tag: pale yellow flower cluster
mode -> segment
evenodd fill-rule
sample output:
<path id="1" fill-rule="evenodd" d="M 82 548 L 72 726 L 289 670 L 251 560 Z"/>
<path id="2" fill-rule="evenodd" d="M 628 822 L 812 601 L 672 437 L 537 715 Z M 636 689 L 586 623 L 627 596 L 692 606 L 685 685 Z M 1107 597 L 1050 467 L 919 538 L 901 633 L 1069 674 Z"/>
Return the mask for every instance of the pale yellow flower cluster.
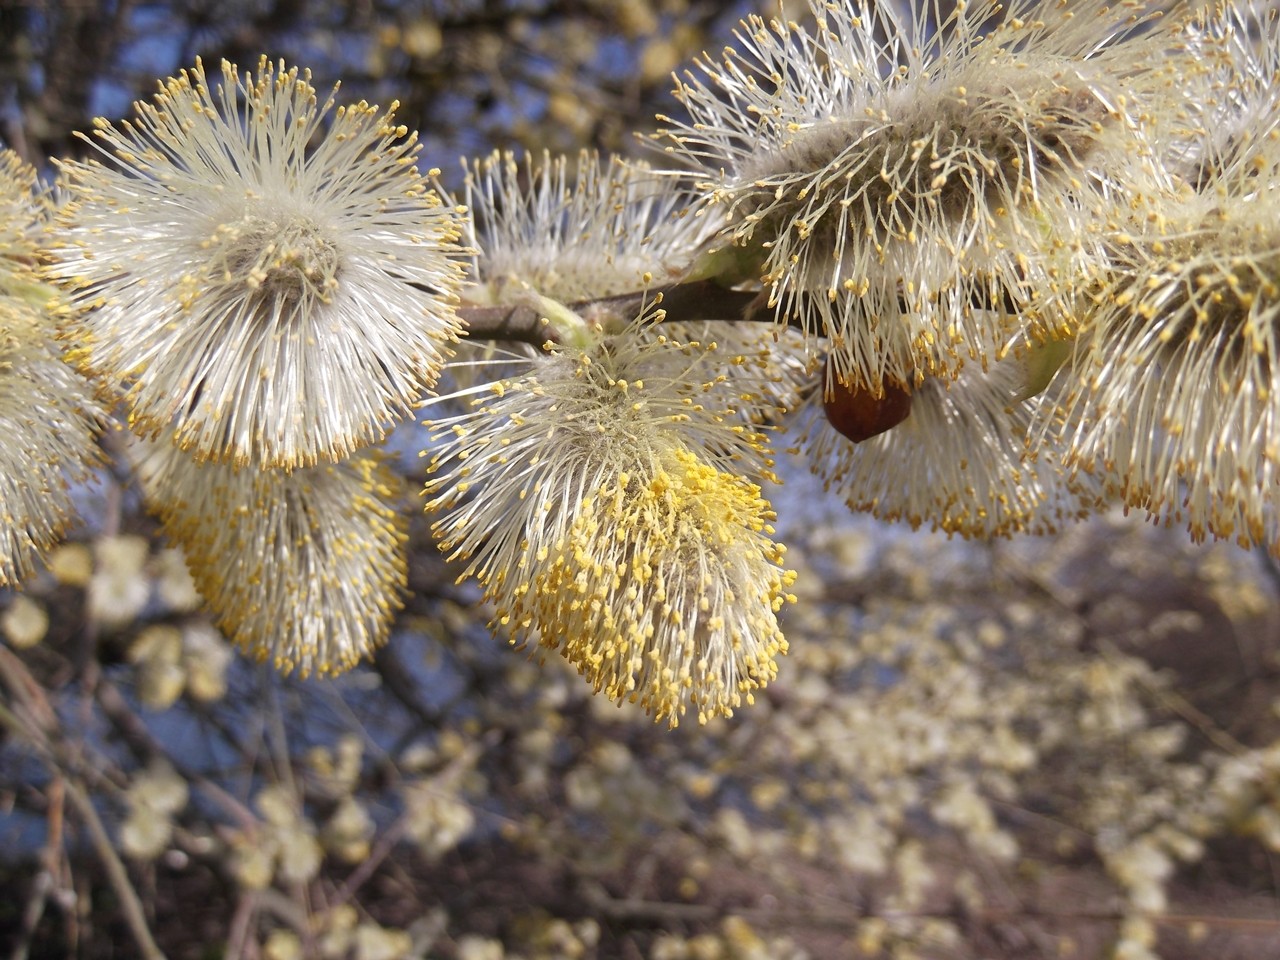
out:
<path id="1" fill-rule="evenodd" d="M 351 668 L 387 635 L 407 586 L 406 542 L 408 521 L 401 507 L 402 485 L 376 454 L 359 454 L 340 463 L 301 468 L 291 473 L 261 470 L 211 470 L 169 444 L 139 442 L 139 473 L 168 535 L 183 546 L 196 585 L 226 636 L 257 658 L 285 672 L 336 674 Z"/>
<path id="2" fill-rule="evenodd" d="M 99 457 L 96 439 L 103 416 L 88 387 L 60 358 L 54 340 L 56 315 L 62 307 L 57 290 L 42 281 L 36 270 L 48 213 L 46 196 L 37 192 L 35 171 L 9 150 L 0 151 L 0 438 L 0 585 L 17 584 L 30 574 L 37 558 L 56 543 L 73 512 L 68 484 L 85 478 Z"/>
<path id="3" fill-rule="evenodd" d="M 204 461 L 287 469 L 340 459 L 383 436 L 433 382 L 459 325 L 452 308 L 461 272 L 458 223 L 416 168 L 417 138 L 385 112 L 364 103 L 334 109 L 334 99 L 319 102 L 308 73 L 262 60 L 252 75 L 223 62 L 220 85 L 212 86 L 201 64 L 164 84 L 152 103 L 137 104 L 138 118 L 117 127 L 101 121 L 89 141 L 104 159 L 60 164 L 71 202 L 63 209 L 51 275 L 67 283 L 81 311 L 70 326 L 86 373 L 123 388 L 132 427 L 143 436 L 164 437 Z M 130 229 L 117 229 L 127 213 Z"/>
<path id="4" fill-rule="evenodd" d="M 543 156 L 539 163 L 528 157 L 522 165 L 511 153 L 497 153 L 465 165 L 466 178 L 465 203 L 475 216 L 472 244 L 477 252 L 472 265 L 473 285 L 462 292 L 468 303 L 514 303 L 530 291 L 565 303 L 633 292 L 649 284 L 680 277 L 706 232 L 702 222 L 679 217 L 689 198 L 681 193 L 661 190 L 658 174 L 642 161 L 624 162 L 615 157 L 604 160 L 585 150 L 575 158 Z"/>
<path id="5" fill-rule="evenodd" d="M 1088 228 L 1111 195 L 1134 190 L 1135 161 L 1150 149 L 1141 120 L 1170 83 L 1157 54 L 1171 40 L 1159 31 L 1116 43 L 1139 28 L 1129 7 L 1101 0 L 958 3 L 935 23 L 890 3 L 811 2 L 815 26 L 751 17 L 722 61 L 697 64 L 703 76 L 681 79 L 676 94 L 691 116 L 664 132 L 669 151 L 695 163 L 700 214 L 718 222 L 717 242 L 749 250 L 778 319 L 829 341 L 829 380 L 879 393 L 887 382 L 910 386 L 930 377 L 952 378 L 966 363 L 994 359 L 1012 334 L 1033 322 L 1048 333 L 1073 326 L 1057 312 L 1052 294 L 1094 270 L 1100 247 Z"/>
<path id="6" fill-rule="evenodd" d="M 701 722 L 733 711 L 776 675 L 776 658 L 787 649 L 777 618 L 794 575 L 782 568 L 784 548 L 771 540 L 773 513 L 758 484 L 774 479 L 761 421 L 778 414 L 796 369 L 778 364 L 764 325 L 664 321 L 661 313 L 639 316 L 604 299 L 675 278 L 697 255 L 706 234 L 704 223 L 681 215 L 688 198 L 642 164 L 601 163 L 585 153 L 573 164 L 562 158 L 521 165 L 498 154 L 468 168 L 468 203 L 474 210 L 475 282 L 463 299 L 492 307 L 531 306 L 546 313 L 550 351 L 516 358 L 476 357 L 478 383 L 461 392 L 475 397 L 469 411 L 429 422 L 438 441 L 431 451 L 428 507 L 442 548 L 480 582 L 495 613 L 493 624 L 518 644 L 535 643 L 562 653 L 594 686 L 615 701 L 632 701 L 673 726 L 689 711 Z"/>
<path id="7" fill-rule="evenodd" d="M 138 463 L 149 503 L 163 518 L 166 534 L 183 547 L 200 591 L 227 636 L 284 670 L 331 673 L 347 669 L 386 639 L 406 583 L 405 528 L 395 478 L 363 449 L 381 440 L 433 385 L 461 326 L 454 310 L 465 267 L 460 213 L 446 204 L 417 165 L 418 139 L 386 109 L 319 98 L 308 73 L 263 59 L 251 73 L 224 61 L 213 79 L 201 63 L 164 82 L 152 101 L 137 104 L 134 121 L 95 124 L 90 159 L 59 163 L 67 201 L 59 210 L 45 275 L 66 287 L 71 306 L 61 332 L 82 372 L 126 408 L 129 427 L 148 442 Z"/>
<path id="8" fill-rule="evenodd" d="M 1064 477 L 1057 454 L 1034 443 L 1040 394 L 1083 322 L 1079 302 L 1108 272 L 1106 222 L 1138 198 L 1158 191 L 1170 178 L 1154 160 L 1165 118 L 1177 111 L 1179 62 L 1165 55 L 1185 44 L 1176 20 L 1098 1 L 997 4 L 988 0 L 911 13 L 891 4 L 813 1 L 811 23 L 750 18 L 723 59 L 700 61 L 675 91 L 689 115 L 659 136 L 670 155 L 689 161 L 698 198 L 693 212 L 715 227 L 707 246 L 723 257 L 730 250 L 761 288 L 780 325 L 803 330 L 807 349 L 823 359 L 821 390 L 813 390 L 804 449 L 814 470 L 854 508 L 970 537 L 1048 531 L 1097 505 L 1092 481 Z"/>
<path id="9" fill-rule="evenodd" d="M 757 486 L 741 474 L 770 476 L 763 434 L 738 417 L 714 345 L 670 341 L 639 323 L 618 335 L 534 361 L 525 377 L 500 382 L 466 414 L 432 423 L 441 444 L 432 451 L 429 511 L 440 514 L 434 528 L 444 548 L 480 581 L 495 612 L 494 622 L 518 643 L 535 642 L 563 653 L 596 688 L 616 700 L 633 700 L 674 726 L 691 706 L 700 721 L 730 712 L 776 675 L 775 658 L 787 648 L 776 619 L 794 575 L 782 569 L 784 549 L 771 540 L 773 512 Z"/>
<path id="10" fill-rule="evenodd" d="M 657 718 L 675 722 L 690 704 L 701 723 L 718 714 L 728 714 L 777 675 L 776 657 L 788 649 L 777 618 L 795 574 L 782 569 L 784 547 L 771 542 L 773 512 L 754 484 L 706 464 L 686 450 L 679 449 L 649 478 L 621 474 L 581 504 L 566 535 L 552 544 L 528 591 L 513 598 L 512 619 L 535 624 L 544 645 L 558 648 L 600 690 L 614 700 L 636 699 Z"/>
<path id="11" fill-rule="evenodd" d="M 810 22 L 745 20 L 737 47 L 680 79 L 677 92 L 689 118 L 672 121 L 658 140 L 694 168 L 683 176 L 700 194 L 693 213 L 712 222 L 711 252 L 737 258 L 782 325 L 800 328 L 825 369 L 821 395 L 813 393 L 804 450 L 816 472 L 854 508 L 971 537 L 1046 532 L 1115 498 L 1192 532 L 1280 550 L 1276 492 L 1276 259 L 1279 29 L 1275 10 L 1242 2 L 1153 10 L 1095 0 L 963 2 L 910 15 L 893 4 L 812 1 Z"/>
<path id="12" fill-rule="evenodd" d="M 1109 238 L 1112 276 L 1098 296 L 1070 397 L 1053 425 L 1054 439 L 1080 468 L 1097 476 L 1110 493 L 1160 521 L 1185 525 L 1194 539 L 1230 538 L 1280 554 L 1277 492 L 1280 487 L 1280 220 L 1280 24 L 1274 8 L 1255 16 L 1245 7 L 1200 13 L 1189 30 L 1204 70 L 1188 80 L 1188 96 L 1200 114 L 1180 142 L 1177 182 Z"/>
<path id="13" fill-rule="evenodd" d="M 830 425 L 833 404 L 827 403 L 827 416 L 811 418 L 801 447 L 829 489 L 837 490 L 851 509 L 872 512 L 883 519 L 967 537 L 1007 537 L 1015 533 L 1048 535 L 1087 515 L 1099 496 L 1089 478 L 1065 477 L 1056 449 L 1046 445 L 1029 454 L 1025 440 L 1033 425 L 1034 406 L 1020 401 L 1033 359 L 1023 349 L 985 366 L 967 365 L 952 382 L 930 378 L 907 395 L 910 414 L 892 427 L 853 444 Z"/>

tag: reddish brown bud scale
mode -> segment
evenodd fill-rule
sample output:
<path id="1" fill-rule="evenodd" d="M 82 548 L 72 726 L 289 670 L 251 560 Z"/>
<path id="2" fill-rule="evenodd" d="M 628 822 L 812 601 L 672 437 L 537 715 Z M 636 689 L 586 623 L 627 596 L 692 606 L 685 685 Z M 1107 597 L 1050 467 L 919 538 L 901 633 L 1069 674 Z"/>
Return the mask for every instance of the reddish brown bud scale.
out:
<path id="1" fill-rule="evenodd" d="M 833 428 L 855 443 L 859 443 L 893 428 L 905 420 L 911 413 L 912 395 L 907 388 L 895 382 L 885 381 L 881 396 L 866 388 L 833 381 L 827 384 L 824 394 L 824 411 Z"/>

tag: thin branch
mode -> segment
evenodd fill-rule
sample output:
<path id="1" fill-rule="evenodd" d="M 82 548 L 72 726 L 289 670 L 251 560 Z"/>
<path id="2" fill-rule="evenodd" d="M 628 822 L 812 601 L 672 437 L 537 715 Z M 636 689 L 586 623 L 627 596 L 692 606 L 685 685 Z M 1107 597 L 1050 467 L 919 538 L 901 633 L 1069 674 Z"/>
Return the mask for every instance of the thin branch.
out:
<path id="1" fill-rule="evenodd" d="M 184 780 L 193 785 L 242 827 L 246 829 L 257 825 L 258 819 L 249 808 L 217 783 L 187 765 L 164 747 L 130 706 L 115 684 L 104 677 L 99 680 L 95 692 L 96 699 L 104 714 L 140 762 L 149 763 L 160 757 L 173 768 Z"/>
<path id="2" fill-rule="evenodd" d="M 150 933 L 143 906 L 105 827 L 81 781 L 72 772 L 74 758 L 69 761 L 60 742 L 62 732 L 40 687 L 17 657 L 0 646 L 0 673 L 14 700 L 13 711 L 0 702 L 0 724 L 29 744 L 51 772 L 62 779 L 65 795 L 86 826 L 92 846 L 100 860 L 119 903 L 125 922 L 133 936 L 144 960 L 166 960 Z"/>
<path id="3" fill-rule="evenodd" d="M 399 817 L 380 837 L 369 853 L 345 880 L 335 893 L 330 909 L 350 902 L 363 884 L 373 875 L 408 832 L 410 814 L 406 812 Z"/>
<path id="4" fill-rule="evenodd" d="M 1231 756 L 1241 756 L 1249 752 L 1248 748 L 1193 704 L 1174 690 L 1162 688 L 1139 676 L 1137 681 L 1149 695 L 1200 733 L 1218 749 Z M 995 561 L 1002 570 L 1015 576 L 1045 596 L 1084 630 L 1090 632 L 1089 623 L 1068 599 L 1064 598 L 1054 585 L 1025 566 L 1007 564 L 1002 556 L 997 555 Z M 1099 638 L 1093 638 L 1099 650 L 1107 658 L 1113 660 L 1125 656 L 1114 644 Z"/>
<path id="5" fill-rule="evenodd" d="M 1248 748 L 1197 707 L 1175 690 L 1163 688 L 1151 682 L 1149 678 L 1137 675 L 1134 680 L 1151 696 L 1167 709 L 1181 717 L 1184 721 L 1197 730 L 1219 749 L 1231 756 L 1242 756 L 1250 752 Z M 1113 661 L 1126 656 L 1111 642 L 1099 639 L 1096 644 L 1102 654 Z"/>
<path id="6" fill-rule="evenodd" d="M 67 796 L 87 826 L 92 844 L 107 874 L 112 888 L 119 900 L 120 909 L 144 960 L 165 960 L 165 956 L 153 939 L 147 922 L 144 908 L 128 876 L 126 868 L 114 849 L 110 838 L 95 808 L 78 781 L 69 777 L 66 781 Z"/>
<path id="7" fill-rule="evenodd" d="M 245 956 L 250 937 L 252 922 L 257 911 L 257 893 L 246 891 L 242 892 L 228 928 L 224 957 L 228 960 L 241 960 Z"/>
<path id="8" fill-rule="evenodd" d="M 42 867 L 35 875 L 27 903 L 22 912 L 21 931 L 19 938 L 10 955 L 9 960 L 28 960 L 36 931 L 50 895 L 54 887 L 54 879 L 47 867 Z"/>
<path id="9" fill-rule="evenodd" d="M 704 280 L 663 286 L 603 298 L 571 302 L 566 307 L 587 318 L 609 315 L 632 318 L 660 304 L 667 322 L 773 320 L 773 312 L 765 309 L 760 292 L 728 289 L 712 281 Z M 524 342 L 540 347 L 555 341 L 555 334 L 548 321 L 534 306 L 523 305 L 483 307 L 461 307 L 457 313 L 466 325 L 468 338 Z"/>
<path id="10" fill-rule="evenodd" d="M 468 339 L 504 340 L 527 343 L 540 347 L 555 340 L 549 321 L 531 307 L 520 305 L 497 307 L 462 307 L 456 312 L 466 325 Z"/>

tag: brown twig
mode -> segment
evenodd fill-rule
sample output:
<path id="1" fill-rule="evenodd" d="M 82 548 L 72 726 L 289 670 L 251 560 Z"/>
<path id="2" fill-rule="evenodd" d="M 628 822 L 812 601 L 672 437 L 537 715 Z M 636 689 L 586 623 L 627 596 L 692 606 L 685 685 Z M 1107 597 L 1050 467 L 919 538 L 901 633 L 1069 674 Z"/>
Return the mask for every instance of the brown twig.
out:
<path id="1" fill-rule="evenodd" d="M 92 846 L 99 858 L 120 904 L 120 909 L 144 960 L 164 960 L 164 956 L 152 938 L 143 906 L 113 845 L 105 827 L 80 780 L 73 772 L 77 759 L 61 746 L 62 730 L 44 692 L 19 658 L 0 645 L 0 673 L 13 698 L 13 709 L 0 703 L 0 724 L 29 744 L 51 772 L 62 780 L 66 796 L 87 828 Z"/>
<path id="2" fill-rule="evenodd" d="M 668 285 L 604 298 L 567 303 L 567 307 L 588 319 L 603 314 L 632 318 L 660 303 L 666 322 L 681 322 L 715 320 L 752 321 L 774 318 L 772 312 L 764 309 L 758 292 L 732 290 L 708 280 Z M 535 306 L 523 305 L 480 307 L 461 307 L 457 313 L 467 326 L 467 338 L 518 341 L 541 347 L 556 340 L 555 333 L 545 316 Z"/>
<path id="3" fill-rule="evenodd" d="M 249 942 L 252 921 L 257 911 L 257 892 L 246 891 L 241 894 L 227 932 L 225 954 L 226 960 L 240 960 L 245 956 L 246 947 Z"/>
<path id="4" fill-rule="evenodd" d="M 95 688 L 96 699 L 104 714 L 140 762 L 151 762 L 161 757 L 187 781 L 220 807 L 225 813 L 243 828 L 247 829 L 257 825 L 258 819 L 249 808 L 217 783 L 191 769 L 170 754 L 152 734 L 143 721 L 132 709 L 116 685 L 105 677 L 101 677 Z"/>
<path id="5" fill-rule="evenodd" d="M 66 788 L 68 797 L 87 827 L 92 845 L 106 871 L 111 886 L 117 897 L 126 923 L 138 947 L 143 960 L 165 960 L 165 956 L 152 937 L 143 906 L 129 878 L 124 864 L 116 853 L 105 827 L 87 794 L 77 780 L 67 777 Z"/>
<path id="6" fill-rule="evenodd" d="M 410 815 L 406 813 L 401 815 L 379 838 L 369 853 L 345 880 L 335 893 L 330 908 L 342 905 L 352 900 L 358 890 L 384 862 L 408 831 Z"/>
<path id="7" fill-rule="evenodd" d="M 31 891 L 22 915 L 22 926 L 19 939 L 9 956 L 11 960 L 27 960 L 35 933 L 54 885 L 54 878 L 47 866 L 42 866 L 34 878 Z"/>
<path id="8" fill-rule="evenodd" d="M 1248 748 L 1178 692 L 1155 684 L 1140 674 L 1135 677 L 1135 682 L 1164 707 L 1194 728 L 1220 750 L 1231 756 L 1243 756 L 1249 752 Z M 1112 642 L 1099 640 L 1097 644 L 1100 651 L 1104 656 L 1113 661 L 1126 656 Z"/>

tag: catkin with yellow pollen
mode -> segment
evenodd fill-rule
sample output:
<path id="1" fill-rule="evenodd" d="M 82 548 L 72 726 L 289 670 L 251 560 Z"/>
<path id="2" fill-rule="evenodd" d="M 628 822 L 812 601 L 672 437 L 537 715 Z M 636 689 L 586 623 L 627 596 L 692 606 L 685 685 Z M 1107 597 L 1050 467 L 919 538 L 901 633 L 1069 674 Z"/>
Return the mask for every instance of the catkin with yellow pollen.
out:
<path id="1" fill-rule="evenodd" d="M 756 483 L 773 477 L 766 438 L 751 414 L 759 356 L 724 357 L 714 344 L 669 340 L 643 318 L 618 335 L 530 360 L 523 376 L 492 384 L 467 413 L 434 421 L 427 508 L 442 549 L 480 583 L 494 612 L 492 623 L 516 644 L 537 643 L 563 652 L 595 686 L 615 699 L 633 699 L 673 725 L 691 705 L 701 719 L 731 711 L 775 675 L 774 658 L 786 648 L 775 618 L 791 576 L 781 569 L 782 548 L 770 541 L 772 513 Z M 723 375 L 728 364 L 741 376 Z"/>
<path id="2" fill-rule="evenodd" d="M 407 586 L 407 519 L 399 509 L 400 482 L 376 455 L 359 455 L 340 464 L 322 464 L 288 473 L 197 462 L 170 444 L 139 444 L 138 463 L 149 504 L 162 518 L 166 535 L 182 546 L 197 587 L 224 633 L 245 651 L 287 673 L 334 675 L 351 668 L 385 642 Z"/>
<path id="3" fill-rule="evenodd" d="M 687 113 L 658 135 L 670 155 L 695 167 L 696 213 L 720 225 L 712 242 L 754 261 L 780 325 L 794 325 L 827 342 L 832 381 L 880 395 L 885 384 L 916 385 L 928 377 L 953 378 L 967 362 L 993 360 L 991 351 L 1022 326 L 1053 336 L 1068 322 L 1055 311 L 1058 293 L 1086 279 L 1099 261 L 1100 245 L 1090 226 L 1116 202 L 1142 190 L 1150 144 L 1145 119 L 1177 107 L 1161 53 L 1172 41 L 1156 20 L 1109 0 L 979 0 L 910 11 L 891 3 L 809 1 L 813 24 L 750 17 L 738 33 L 739 45 L 679 78 L 676 93 Z"/>
<path id="4" fill-rule="evenodd" d="M 66 327 L 85 372 L 124 393 L 131 428 L 147 438 L 168 437 L 200 460 L 288 469 L 341 459 L 383 437 L 433 385 L 461 327 L 453 309 L 463 274 L 460 215 L 442 202 L 417 167 L 418 139 L 388 111 L 363 102 L 336 107 L 334 95 L 320 100 L 309 72 L 262 59 L 252 74 L 224 61 L 214 78 L 199 63 L 164 82 L 152 101 L 137 103 L 135 119 L 118 124 L 96 121 L 89 159 L 59 164 L 68 198 L 48 274 L 65 285 L 79 311 Z"/>
<path id="5" fill-rule="evenodd" d="M 40 555 L 56 543 L 74 510 L 68 485 L 86 480 L 92 467 L 102 460 L 96 437 L 106 415 L 91 394 L 90 386 L 63 361 L 54 339 L 54 325 L 65 305 L 37 271 L 49 215 L 48 194 L 39 189 L 35 170 L 12 151 L 0 149 L 0 439 L 0 586 L 16 585 L 31 574 Z"/>
<path id="6" fill-rule="evenodd" d="M 782 568 L 785 548 L 770 539 L 774 514 L 755 484 L 706 464 L 689 451 L 677 448 L 650 478 L 623 475 L 581 505 L 566 535 L 552 546 L 529 591 L 518 599 L 513 615 L 536 626 L 542 645 L 559 650 L 600 691 L 612 699 L 638 702 L 649 712 L 675 726 L 690 707 L 700 722 L 732 712 L 777 675 L 776 658 L 788 650 L 776 614 L 789 599 L 794 573 Z"/>
<path id="7" fill-rule="evenodd" d="M 1146 214 L 1121 225 L 1110 235 L 1112 279 L 1098 294 L 1079 362 L 1079 382 L 1050 431 L 1072 465 L 1097 477 L 1109 494 L 1158 521 L 1185 526 L 1194 539 L 1227 538 L 1280 555 L 1280 241 L 1280 101 L 1274 80 L 1280 67 L 1280 21 L 1273 13 L 1233 7 L 1201 11 L 1192 32 L 1211 71 L 1200 79 L 1192 99 L 1205 116 L 1203 127 L 1184 149 L 1181 187 L 1162 195 Z"/>

